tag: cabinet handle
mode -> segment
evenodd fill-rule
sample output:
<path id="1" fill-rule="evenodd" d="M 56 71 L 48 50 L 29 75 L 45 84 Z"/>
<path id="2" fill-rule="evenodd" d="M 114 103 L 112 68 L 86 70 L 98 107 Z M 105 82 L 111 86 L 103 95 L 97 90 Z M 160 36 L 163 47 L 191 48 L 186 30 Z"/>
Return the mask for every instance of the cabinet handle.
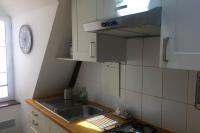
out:
<path id="1" fill-rule="evenodd" d="M 162 57 L 164 62 L 168 62 L 167 55 L 167 46 L 169 41 L 169 37 L 167 37 L 163 39 L 163 52 Z"/>
<path id="2" fill-rule="evenodd" d="M 124 6 L 120 6 L 116 8 L 116 11 L 124 9 L 128 7 L 127 5 L 122 5 Z"/>
<path id="3" fill-rule="evenodd" d="M 32 120 L 32 124 L 35 126 L 36 126 L 40 125 L 34 120 Z"/>
<path id="4" fill-rule="evenodd" d="M 94 55 L 93 54 L 93 45 L 96 43 L 94 42 L 90 42 L 90 57 L 94 58 L 96 56 Z"/>
<path id="5" fill-rule="evenodd" d="M 32 110 L 32 115 L 37 117 L 39 115 L 33 111 Z"/>

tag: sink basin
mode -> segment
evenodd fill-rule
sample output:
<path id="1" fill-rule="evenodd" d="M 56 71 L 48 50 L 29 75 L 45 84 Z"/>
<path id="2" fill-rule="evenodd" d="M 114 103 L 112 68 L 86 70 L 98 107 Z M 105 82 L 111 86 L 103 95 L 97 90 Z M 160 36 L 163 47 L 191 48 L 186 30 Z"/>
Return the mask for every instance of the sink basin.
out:
<path id="1" fill-rule="evenodd" d="M 87 118 L 98 115 L 103 114 L 105 111 L 102 109 L 92 105 L 80 105 L 82 106 L 78 106 L 67 109 L 63 109 L 59 110 L 59 109 L 53 111 L 65 119 L 69 121 L 73 121 L 78 120 L 85 118 Z"/>
<path id="2" fill-rule="evenodd" d="M 109 109 L 103 108 L 102 107 L 91 104 L 82 105 L 81 103 L 71 100 L 64 100 L 61 98 L 55 98 L 53 99 L 45 100 L 43 99 L 37 100 L 37 102 L 53 112 L 63 118 L 67 121 L 70 122 L 83 119 L 92 117 L 98 115 L 106 113 L 110 111 Z"/>

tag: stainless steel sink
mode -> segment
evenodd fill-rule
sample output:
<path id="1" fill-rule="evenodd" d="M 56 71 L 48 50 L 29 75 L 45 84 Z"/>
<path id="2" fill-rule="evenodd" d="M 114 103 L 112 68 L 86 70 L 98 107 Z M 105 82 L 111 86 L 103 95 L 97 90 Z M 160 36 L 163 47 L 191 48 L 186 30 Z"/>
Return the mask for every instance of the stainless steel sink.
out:
<path id="1" fill-rule="evenodd" d="M 88 118 L 96 115 L 103 114 L 105 111 L 104 110 L 93 105 L 80 105 L 82 106 L 71 107 L 73 108 L 58 110 L 60 109 L 56 110 L 55 109 L 55 113 L 56 113 L 65 119 L 69 121 L 73 121 L 78 120 L 85 118 Z"/>
<path id="2" fill-rule="evenodd" d="M 52 111 L 56 114 L 63 118 L 67 121 L 71 122 L 74 121 L 89 118 L 98 115 L 106 113 L 110 111 L 109 109 L 103 108 L 100 107 L 92 104 L 88 104 L 84 105 L 78 102 L 70 100 L 67 101 L 59 98 L 58 99 L 44 100 L 37 100 L 40 104 Z"/>

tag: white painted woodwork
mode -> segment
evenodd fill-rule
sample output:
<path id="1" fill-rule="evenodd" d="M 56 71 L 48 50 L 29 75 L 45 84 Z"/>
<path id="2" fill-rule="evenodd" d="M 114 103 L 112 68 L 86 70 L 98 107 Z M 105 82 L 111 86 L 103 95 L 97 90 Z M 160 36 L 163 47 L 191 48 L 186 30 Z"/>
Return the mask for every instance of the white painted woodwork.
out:
<path id="1" fill-rule="evenodd" d="M 200 18 L 199 9 L 200 1 L 196 0 L 163 0 L 162 3 L 163 9 L 162 20 L 161 41 L 161 52 L 160 56 L 161 66 L 169 68 L 176 68 L 183 69 L 196 70 L 200 70 L 200 61 L 199 63 L 200 55 L 200 43 L 199 45 L 200 37 Z M 167 38 L 169 36 L 169 40 L 167 44 L 166 53 L 166 57 L 168 61 L 169 62 L 165 62 L 162 60 L 163 50 L 164 52 L 163 43 L 163 39 Z"/>
<path id="2" fill-rule="evenodd" d="M 97 17 L 98 19 L 111 18 L 119 16 L 129 15 L 130 14 L 146 11 L 156 7 L 161 6 L 161 0 L 139 0 L 141 1 L 135 0 L 97 0 L 97 5 L 98 3 L 97 10 Z"/>
<path id="3" fill-rule="evenodd" d="M 101 13 L 101 10 L 99 10 L 99 6 L 103 6 L 102 5 L 101 1 L 93 0 L 72 0 L 72 38 L 73 52 L 73 56 L 74 60 L 78 60 L 92 62 L 116 62 L 125 61 L 126 41 L 124 38 L 101 35 L 95 33 L 91 33 L 83 31 L 83 24 L 93 21 L 97 20 L 98 18 L 98 14 L 102 14 L 104 17 L 104 13 Z"/>
<path id="4" fill-rule="evenodd" d="M 30 133 L 49 133 L 49 130 L 48 125 L 46 121 L 47 120 L 44 115 L 43 115 L 38 111 L 32 108 L 31 108 L 29 112 L 28 113 L 28 118 Z"/>
<path id="5" fill-rule="evenodd" d="M 75 55 L 76 59 L 80 60 L 96 62 L 96 34 L 94 33 L 89 33 L 84 31 L 83 28 L 83 24 L 96 20 L 96 0 L 75 0 L 72 2 L 73 8 L 76 7 L 77 7 L 75 12 L 73 13 L 73 17 L 75 15 L 77 20 L 73 21 L 73 30 L 75 30 L 77 31 L 74 31 L 73 38 L 74 38 L 76 37 L 74 34 L 78 34 L 77 35 L 77 41 L 75 41 L 75 39 L 73 39 L 73 50 L 75 53 Z M 93 55 L 91 58 L 90 51 L 91 50 L 93 51 Z M 74 9 L 72 10 L 73 12 L 74 10 Z M 78 26 L 77 27 L 77 28 L 74 27 Z M 89 48 L 92 47 L 92 49 Z M 94 46 L 91 46 L 92 45 Z"/>
<path id="6" fill-rule="evenodd" d="M 68 133 L 68 132 L 58 125 L 48 118 L 46 117 L 38 111 L 35 109 L 31 107 L 28 113 L 28 117 L 29 133 Z"/>
<path id="7" fill-rule="evenodd" d="M 61 127 L 52 121 L 50 120 L 48 121 L 49 125 L 50 132 L 48 133 L 69 133 Z"/>

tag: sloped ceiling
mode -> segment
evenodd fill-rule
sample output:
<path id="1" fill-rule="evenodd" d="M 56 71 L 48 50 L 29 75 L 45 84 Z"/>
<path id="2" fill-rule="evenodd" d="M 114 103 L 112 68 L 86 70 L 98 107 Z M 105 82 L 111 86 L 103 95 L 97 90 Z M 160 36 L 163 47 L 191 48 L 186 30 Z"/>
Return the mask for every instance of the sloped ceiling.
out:
<path id="1" fill-rule="evenodd" d="M 36 86 L 33 96 L 35 98 L 39 98 L 63 93 L 64 88 L 66 88 L 68 84 L 72 74 L 74 68 L 75 62 L 68 61 L 64 61 L 56 60 L 57 53 L 60 52 L 60 46 L 64 46 L 71 40 L 72 34 L 71 13 L 71 0 L 60 0 L 52 29 L 45 55 L 40 72 Z M 67 49 L 66 52 L 67 54 Z"/>
<path id="2" fill-rule="evenodd" d="M 4 12 L 4 13 L 8 15 L 13 16 L 24 13 L 25 12 L 36 9 L 40 8 L 53 3 L 54 2 L 59 1 L 57 0 L 0 0 L 0 10 Z"/>

